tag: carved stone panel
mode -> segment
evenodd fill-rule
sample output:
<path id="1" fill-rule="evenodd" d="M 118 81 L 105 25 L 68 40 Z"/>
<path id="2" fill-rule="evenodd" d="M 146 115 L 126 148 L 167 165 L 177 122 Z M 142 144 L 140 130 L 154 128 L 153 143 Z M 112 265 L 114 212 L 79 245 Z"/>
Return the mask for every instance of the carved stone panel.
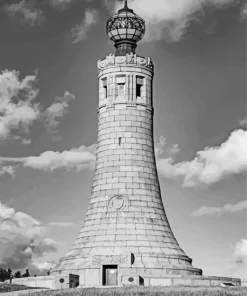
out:
<path id="1" fill-rule="evenodd" d="M 113 54 L 109 54 L 106 58 L 106 64 L 104 65 L 109 66 L 113 66 L 115 63 L 115 55 Z"/>
<path id="2" fill-rule="evenodd" d="M 129 64 L 136 64 L 137 55 L 132 53 L 131 51 L 130 53 L 126 55 L 126 63 Z"/>
<path id="3" fill-rule="evenodd" d="M 99 60 L 97 65 L 98 71 L 104 70 L 105 69 L 109 67 L 116 66 L 125 66 L 123 65 L 130 66 L 136 66 L 146 67 L 152 70 L 153 70 L 153 63 L 150 57 L 145 57 L 137 56 L 137 54 L 129 53 L 125 55 L 127 56 L 116 56 L 113 54 L 109 54 L 105 59 Z"/>
<path id="4" fill-rule="evenodd" d="M 126 56 L 117 56 L 115 59 L 115 61 L 117 65 L 121 64 L 125 64 L 126 62 Z"/>
<path id="5" fill-rule="evenodd" d="M 125 266 L 130 266 L 131 264 L 131 253 L 126 253 L 128 254 L 110 255 L 92 255 L 92 265 L 113 264 L 119 264 Z"/>
<path id="6" fill-rule="evenodd" d="M 146 66 L 147 64 L 147 59 L 145 58 L 141 58 L 139 57 L 137 61 L 138 63 L 138 65 L 142 66 Z"/>

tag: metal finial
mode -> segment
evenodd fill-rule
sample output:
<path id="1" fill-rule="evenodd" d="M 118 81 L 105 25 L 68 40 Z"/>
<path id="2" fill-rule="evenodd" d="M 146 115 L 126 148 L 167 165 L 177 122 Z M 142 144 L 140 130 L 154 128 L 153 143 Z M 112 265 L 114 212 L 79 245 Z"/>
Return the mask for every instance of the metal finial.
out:
<path id="1" fill-rule="evenodd" d="M 125 12 L 123 11 L 127 12 L 126 11 L 134 13 L 133 12 L 133 10 L 129 9 L 128 5 L 128 1 L 126 0 L 118 0 L 122 2 L 124 1 L 124 7 L 118 11 L 121 12 Z"/>

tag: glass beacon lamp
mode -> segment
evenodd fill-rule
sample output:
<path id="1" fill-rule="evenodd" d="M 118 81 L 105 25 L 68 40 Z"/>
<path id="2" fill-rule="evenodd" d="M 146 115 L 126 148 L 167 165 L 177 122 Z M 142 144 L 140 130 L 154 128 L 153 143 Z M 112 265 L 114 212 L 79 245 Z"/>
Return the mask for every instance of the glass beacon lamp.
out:
<path id="1" fill-rule="evenodd" d="M 145 21 L 136 14 L 135 14 L 133 10 L 129 9 L 127 4 L 127 0 L 125 0 L 125 4 L 123 8 L 118 11 L 115 15 L 108 19 L 106 27 L 107 34 L 111 40 L 115 42 L 116 52 L 116 56 L 126 55 L 128 53 L 135 53 L 135 49 L 137 46 L 137 42 L 143 38 L 145 34 Z"/>

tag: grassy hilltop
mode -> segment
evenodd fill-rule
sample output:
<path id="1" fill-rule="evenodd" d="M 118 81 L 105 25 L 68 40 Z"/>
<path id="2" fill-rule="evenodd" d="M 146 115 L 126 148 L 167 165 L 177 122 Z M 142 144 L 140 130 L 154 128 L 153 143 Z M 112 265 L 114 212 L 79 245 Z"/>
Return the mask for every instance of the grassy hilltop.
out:
<path id="1" fill-rule="evenodd" d="M 225 288 L 215 287 L 207 287 L 209 288 L 201 287 L 130 287 L 126 288 L 98 288 L 100 289 L 92 288 L 80 288 L 76 289 L 56 290 L 54 291 L 50 290 L 32 293 L 32 296 L 56 296 L 60 295 L 65 296 L 147 296 L 196 296 L 202 296 L 206 295 L 213 296 L 235 296 L 233 295 L 246 296 L 247 294 L 247 288 L 243 287 L 239 288 L 229 287 Z M 25 295 L 29 294 L 28 290 Z"/>
<path id="2" fill-rule="evenodd" d="M 0 293 L 4 293 L 8 292 L 19 291 L 33 289 L 39 289 L 41 288 L 30 287 L 23 285 L 16 284 L 0 283 Z"/>

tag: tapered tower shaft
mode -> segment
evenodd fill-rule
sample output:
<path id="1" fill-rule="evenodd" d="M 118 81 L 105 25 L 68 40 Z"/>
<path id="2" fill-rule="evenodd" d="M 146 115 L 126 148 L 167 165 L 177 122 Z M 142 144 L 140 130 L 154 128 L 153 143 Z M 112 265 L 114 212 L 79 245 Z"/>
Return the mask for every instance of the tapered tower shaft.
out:
<path id="1" fill-rule="evenodd" d="M 153 135 L 153 86 L 154 68 L 151 58 L 138 56 L 135 52 L 136 42 L 144 36 L 145 30 L 145 24 L 143 20 L 135 15 L 129 8 L 125 7 L 107 22 L 107 32 L 116 45 L 116 54 L 111 54 L 98 62 L 99 97 L 98 102 L 98 143 L 95 172 L 93 182 L 91 197 L 84 224 L 72 248 L 56 267 L 55 271 L 61 273 L 75 273 L 80 275 L 81 284 L 97 286 L 107 284 L 107 267 L 114 266 L 118 273 L 118 285 L 121 275 L 137 274 L 145 279 L 149 276 L 158 277 L 164 277 L 174 275 L 201 275 L 202 271 L 191 266 L 192 261 L 180 247 L 172 231 L 167 218 L 162 200 L 155 159 Z"/>

